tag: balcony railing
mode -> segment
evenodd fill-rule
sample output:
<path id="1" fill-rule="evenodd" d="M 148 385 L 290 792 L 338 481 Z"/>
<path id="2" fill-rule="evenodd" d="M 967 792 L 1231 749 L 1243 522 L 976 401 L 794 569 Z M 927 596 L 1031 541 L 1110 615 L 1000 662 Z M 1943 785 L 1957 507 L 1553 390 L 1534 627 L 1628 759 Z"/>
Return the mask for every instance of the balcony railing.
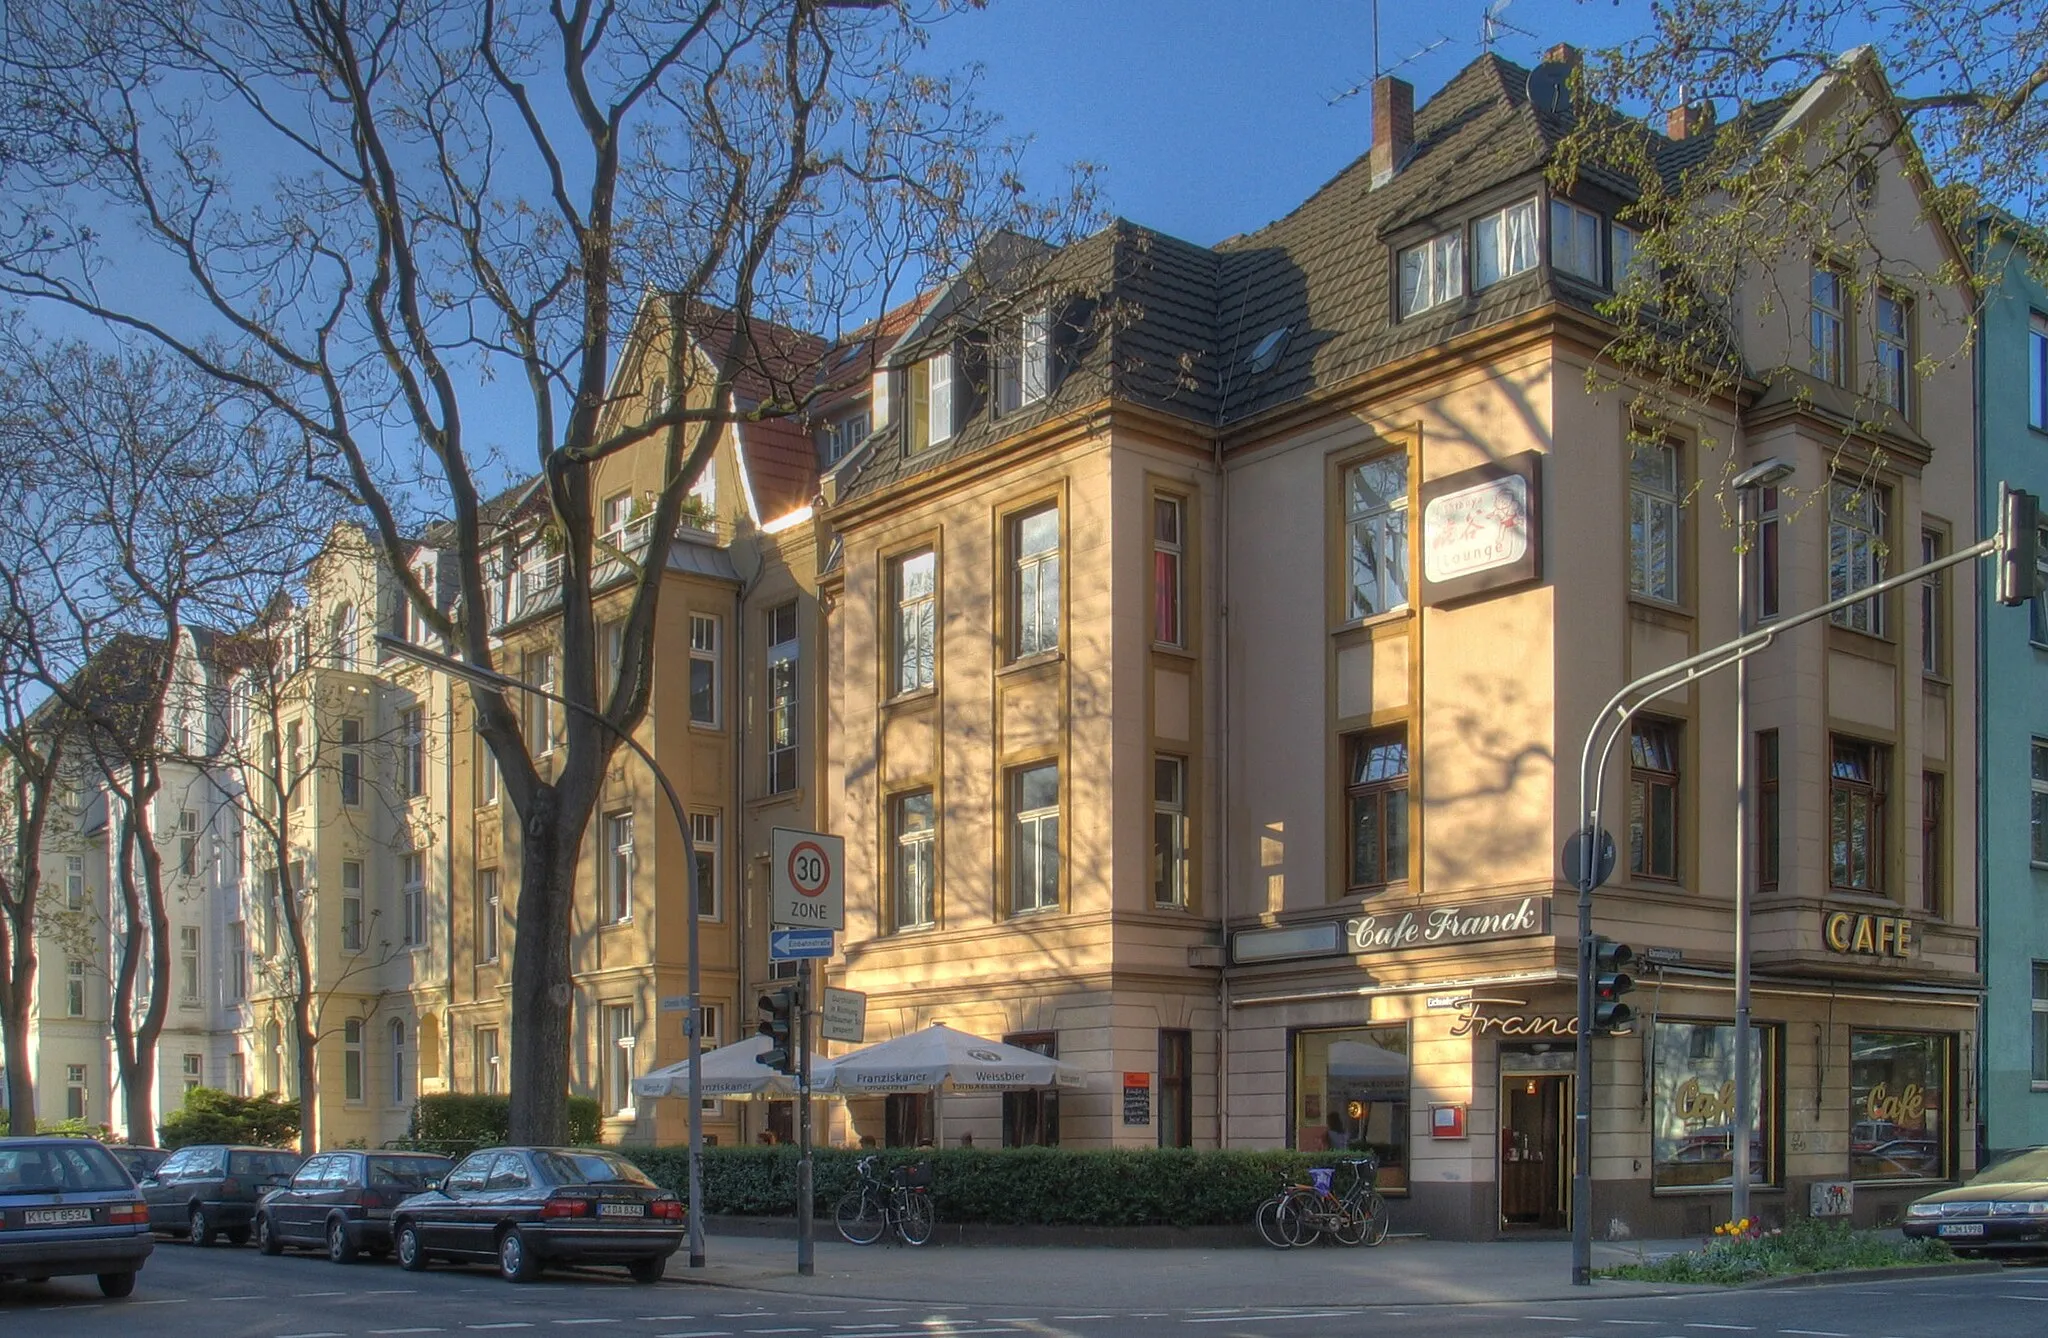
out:
<path id="1" fill-rule="evenodd" d="M 512 618 L 522 618 L 558 602 L 562 578 L 562 559 L 558 556 L 547 559 L 536 566 L 524 568 L 518 572 Z"/>

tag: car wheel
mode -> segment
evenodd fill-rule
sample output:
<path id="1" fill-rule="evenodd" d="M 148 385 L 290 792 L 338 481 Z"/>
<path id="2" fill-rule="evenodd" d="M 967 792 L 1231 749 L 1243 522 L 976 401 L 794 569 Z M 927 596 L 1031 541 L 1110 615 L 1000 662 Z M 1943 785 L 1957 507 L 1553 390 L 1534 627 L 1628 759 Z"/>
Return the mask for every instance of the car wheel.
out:
<path id="1" fill-rule="evenodd" d="M 424 1271 L 428 1266 L 428 1257 L 421 1245 L 416 1228 L 411 1222 L 402 1222 L 395 1230 L 395 1250 L 400 1266 L 407 1271 Z"/>
<path id="2" fill-rule="evenodd" d="M 192 1244 L 201 1247 L 210 1247 L 215 1243 L 216 1230 L 206 1210 L 201 1206 L 195 1206 L 190 1209 L 188 1224 L 188 1237 Z"/>
<path id="3" fill-rule="evenodd" d="M 628 1265 L 628 1272 L 635 1283 L 643 1285 L 651 1285 L 659 1282 L 664 1278 L 667 1261 L 665 1256 L 633 1260 Z"/>
<path id="4" fill-rule="evenodd" d="M 267 1214 L 259 1214 L 254 1223 L 256 1241 L 260 1253 L 267 1256 L 277 1256 L 283 1252 L 283 1243 L 277 1236 L 273 1226 Z"/>
<path id="5" fill-rule="evenodd" d="M 507 1280 L 516 1283 L 528 1283 L 537 1280 L 541 1272 L 540 1261 L 532 1252 L 518 1229 L 510 1228 L 500 1236 L 498 1254 L 501 1275 Z"/>
<path id="6" fill-rule="evenodd" d="M 344 1264 L 354 1262 L 358 1253 L 357 1248 L 347 1231 L 344 1221 L 339 1217 L 328 1221 L 326 1236 L 327 1255 L 331 1263 Z"/>
<path id="7" fill-rule="evenodd" d="M 97 1275 L 98 1284 L 104 1296 L 115 1299 L 126 1298 L 134 1291 L 137 1274 L 133 1271 L 126 1272 L 104 1273 Z"/>

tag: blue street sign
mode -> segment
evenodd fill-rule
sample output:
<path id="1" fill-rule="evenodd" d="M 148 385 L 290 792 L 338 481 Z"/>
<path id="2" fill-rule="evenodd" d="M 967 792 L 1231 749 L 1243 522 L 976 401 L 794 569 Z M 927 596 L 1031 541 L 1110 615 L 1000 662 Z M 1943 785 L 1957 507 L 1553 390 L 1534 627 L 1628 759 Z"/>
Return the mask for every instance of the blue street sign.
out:
<path id="1" fill-rule="evenodd" d="M 786 960 L 830 957 L 834 944 L 834 933 L 831 929 L 801 928 L 788 929 L 778 928 L 770 931 L 770 960 Z"/>

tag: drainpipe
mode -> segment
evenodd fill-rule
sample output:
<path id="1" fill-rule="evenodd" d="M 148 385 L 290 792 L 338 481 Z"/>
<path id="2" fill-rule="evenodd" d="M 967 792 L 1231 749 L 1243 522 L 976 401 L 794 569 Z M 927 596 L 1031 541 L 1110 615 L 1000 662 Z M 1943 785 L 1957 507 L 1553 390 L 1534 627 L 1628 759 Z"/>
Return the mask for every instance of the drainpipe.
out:
<path id="1" fill-rule="evenodd" d="M 744 818 L 744 781 L 748 712 L 744 603 L 749 583 L 743 577 L 734 593 L 733 638 L 736 682 L 730 696 L 733 725 L 733 745 L 731 757 L 731 825 L 725 837 L 732 876 L 728 879 L 736 904 L 737 951 L 739 994 L 735 1004 L 743 1004 L 751 989 L 750 906 L 743 869 L 751 866 L 752 856 L 744 838 L 752 835 Z M 744 1107 L 740 1142 L 744 1147 L 750 1134 Z M 741 1017 L 737 1010 L 727 1025 L 738 1037 Z"/>
<path id="2" fill-rule="evenodd" d="M 1974 319 L 1973 372 L 1975 387 L 1972 484 L 1978 534 L 1992 521 L 1985 486 L 1987 420 L 1985 411 L 1988 370 L 1985 348 L 1988 326 L 1984 304 L 1989 298 L 1980 298 Z M 1976 865 L 1979 926 L 1979 969 L 1988 1002 L 1989 967 L 1984 947 L 1992 927 L 1989 846 L 1988 787 L 1979 786 L 1976 807 Z M 1988 617 L 1981 596 L 1973 600 L 1976 661 L 1974 689 L 1975 761 L 1979 774 L 1984 774 L 1984 750 L 1988 733 L 1987 696 Z M 1989 1073 L 1985 1029 L 1988 1007 L 1980 1003 L 1975 1051 L 1977 1105 L 1976 1134 L 1978 1166 L 1982 1167 L 1990 1136 L 1984 1103 Z M 1981 219 L 1976 226 L 1977 255 L 1982 260 L 1990 241 L 1988 225 Z M 1982 579 L 1972 571 L 1980 591 Z"/>
<path id="3" fill-rule="evenodd" d="M 1213 560 L 1221 592 L 1217 631 L 1218 694 L 1217 767 L 1219 876 L 1215 881 L 1219 938 L 1217 1060 L 1218 1144 L 1220 1148 L 1230 1147 L 1229 1082 L 1231 1008 L 1229 988 L 1229 890 L 1231 885 L 1230 738 L 1229 564 L 1227 560 L 1229 524 L 1227 473 L 1219 424 L 1213 455 L 1217 476 L 1218 549 Z"/>
<path id="4" fill-rule="evenodd" d="M 456 972 L 453 931 L 456 909 L 454 858 L 444 860 L 445 871 L 447 920 L 446 985 L 442 1011 L 443 1017 L 438 1028 L 445 1053 L 440 1060 L 444 1090 L 453 1090 L 452 1075 L 454 1034 L 445 1017 L 448 1005 L 452 1004 Z M 457 799 L 454 772 L 456 738 L 455 681 L 444 677 L 440 685 L 446 692 L 446 726 L 448 743 L 447 764 L 444 768 L 446 782 L 448 822 L 453 828 Z M 413 1026 L 416 1053 L 423 1053 L 419 1045 L 419 1018 L 416 1010 Z M 420 1097 L 417 1072 L 414 1079 L 415 1103 Z M 474 852 L 474 809 L 472 805 L 471 848 Z M 475 780 L 472 775 L 473 794 Z"/>

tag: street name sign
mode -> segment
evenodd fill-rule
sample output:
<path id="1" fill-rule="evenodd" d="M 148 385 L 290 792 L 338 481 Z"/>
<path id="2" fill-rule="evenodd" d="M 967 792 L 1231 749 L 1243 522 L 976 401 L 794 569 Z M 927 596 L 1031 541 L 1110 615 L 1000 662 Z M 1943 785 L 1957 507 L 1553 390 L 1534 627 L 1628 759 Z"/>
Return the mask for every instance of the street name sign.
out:
<path id="1" fill-rule="evenodd" d="M 831 956 L 834 945 L 834 933 L 828 929 L 801 929 L 777 928 L 770 931 L 770 960 L 792 960 L 810 958 L 825 958 Z"/>

